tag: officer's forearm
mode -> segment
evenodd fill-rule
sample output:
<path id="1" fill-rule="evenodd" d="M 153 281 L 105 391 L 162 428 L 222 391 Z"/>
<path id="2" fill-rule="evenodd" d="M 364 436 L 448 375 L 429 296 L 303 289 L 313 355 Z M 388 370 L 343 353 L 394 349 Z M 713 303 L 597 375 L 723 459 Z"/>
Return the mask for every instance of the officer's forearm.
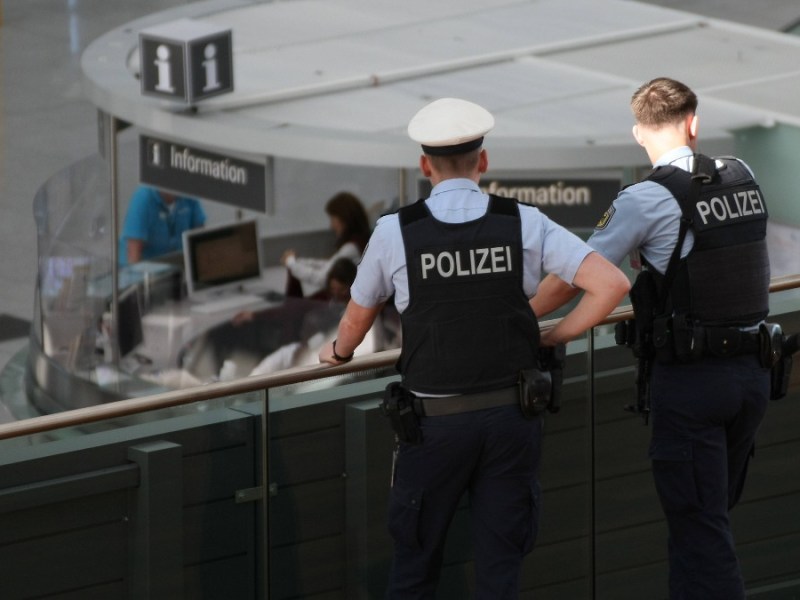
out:
<path id="1" fill-rule="evenodd" d="M 586 291 L 574 309 L 543 337 L 543 342 L 549 345 L 569 341 L 604 319 L 619 303 L 630 288 L 630 282 L 620 270 L 598 254 L 593 252 L 585 258 L 575 277 L 574 284 Z"/>
<path id="2" fill-rule="evenodd" d="M 363 340 L 381 309 L 381 304 L 369 309 L 350 300 L 339 324 L 339 329 L 336 335 L 336 346 L 335 351 L 337 356 L 350 356 Z M 334 349 L 326 346 L 320 352 L 320 360 L 325 362 L 338 363 L 333 357 Z"/>
<path id="3" fill-rule="evenodd" d="M 566 343 L 574 339 L 601 321 L 617 306 L 617 302 L 599 301 L 587 292 L 572 311 L 567 315 L 552 329 L 542 336 L 543 342 L 547 345 L 554 345 L 558 343 Z"/>
<path id="4" fill-rule="evenodd" d="M 364 307 L 357 304 L 351 300 L 348 304 L 347 308 L 340 322 L 337 335 L 337 354 L 344 356 L 352 354 L 357 347 L 363 340 L 366 334 L 369 330 L 381 308 L 381 306 L 370 308 Z"/>
<path id="5" fill-rule="evenodd" d="M 537 292 L 530 300 L 530 304 L 536 316 L 540 319 L 568 302 L 580 293 L 580 289 L 572 287 L 561 279 L 554 275 L 550 274 L 543 279 L 538 287 Z"/>

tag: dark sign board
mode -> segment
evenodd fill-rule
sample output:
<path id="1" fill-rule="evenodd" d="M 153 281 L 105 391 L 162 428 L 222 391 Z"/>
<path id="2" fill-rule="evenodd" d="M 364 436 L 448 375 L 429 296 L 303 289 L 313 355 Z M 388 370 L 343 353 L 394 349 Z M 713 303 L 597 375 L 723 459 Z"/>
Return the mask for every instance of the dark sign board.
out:
<path id="1" fill-rule="evenodd" d="M 618 193 L 621 186 L 620 180 L 610 179 L 555 179 L 551 180 L 529 179 L 506 179 L 486 178 L 480 182 L 481 190 L 486 193 L 515 198 L 522 203 L 535 206 L 552 220 L 565 227 L 572 229 L 593 229 Z M 428 180 L 419 180 L 419 193 L 421 198 L 428 198 L 431 188 Z"/>
<path id="2" fill-rule="evenodd" d="M 157 26 L 140 32 L 139 41 L 141 90 L 143 94 L 178 100 L 190 103 L 228 92 L 233 91 L 232 38 L 231 30 L 188 19 L 178 21 Z"/>
<path id="3" fill-rule="evenodd" d="M 181 144 L 140 134 L 140 182 L 189 196 L 217 201 L 245 209 L 266 212 L 266 164 L 248 161 Z"/>

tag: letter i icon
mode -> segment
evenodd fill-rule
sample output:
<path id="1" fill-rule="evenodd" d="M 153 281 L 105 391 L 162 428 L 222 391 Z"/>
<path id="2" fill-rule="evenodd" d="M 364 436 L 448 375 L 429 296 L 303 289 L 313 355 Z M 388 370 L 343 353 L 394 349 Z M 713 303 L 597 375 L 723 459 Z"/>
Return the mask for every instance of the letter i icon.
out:
<path id="1" fill-rule="evenodd" d="M 154 62 L 157 68 L 158 80 L 155 89 L 162 92 L 172 93 L 176 92 L 171 80 L 170 50 L 167 46 L 162 44 L 157 47 L 156 52 L 157 58 Z"/>
<path id="2" fill-rule="evenodd" d="M 161 144 L 158 142 L 152 140 L 148 142 L 148 152 L 149 164 L 156 167 L 163 167 L 162 160 Z"/>
<path id="3" fill-rule="evenodd" d="M 218 72 L 216 55 L 217 51 L 216 47 L 213 43 L 209 43 L 204 49 L 204 55 L 205 59 L 202 63 L 205 73 L 206 84 L 203 88 L 204 93 L 210 91 L 220 88 L 221 85 L 218 79 Z"/>

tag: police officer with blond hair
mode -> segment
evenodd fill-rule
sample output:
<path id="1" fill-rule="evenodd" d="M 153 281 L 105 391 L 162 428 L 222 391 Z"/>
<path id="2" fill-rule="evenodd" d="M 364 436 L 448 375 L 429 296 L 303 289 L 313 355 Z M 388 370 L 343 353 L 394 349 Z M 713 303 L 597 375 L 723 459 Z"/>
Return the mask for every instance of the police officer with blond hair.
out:
<path id="1" fill-rule="evenodd" d="M 523 416 L 518 383 L 521 372 L 535 365 L 539 345 L 566 342 L 604 318 L 626 294 L 630 284 L 624 274 L 576 237 L 530 206 L 483 193 L 478 184 L 489 163 L 482 139 L 494 126 L 494 117 L 482 107 L 462 99 L 442 98 L 423 107 L 409 122 L 408 135 L 422 146 L 419 168 L 434 186 L 429 197 L 379 220 L 360 264 L 348 307 L 339 325 L 337 339 L 320 350 L 320 360 L 334 365 L 348 362 L 386 300 L 393 296 L 402 321 L 402 349 L 398 367 L 402 375 L 402 393 L 413 400 L 420 435 L 397 442 L 388 520 L 394 543 L 394 555 L 387 595 L 391 599 L 433 599 L 439 578 L 446 533 L 461 496 L 469 493 L 476 576 L 476 598 L 490 600 L 518 598 L 520 563 L 535 543 L 541 499 L 538 477 L 542 431 L 542 416 Z M 554 328 L 542 336 L 529 302 L 546 270 L 586 292 L 577 307 Z"/>
<path id="2" fill-rule="evenodd" d="M 663 77 L 645 83 L 632 95 L 633 137 L 644 148 L 655 169 L 644 180 L 621 191 L 587 243 L 617 265 L 628 255 L 643 267 L 631 291 L 641 355 L 653 354 L 651 372 L 640 382 L 650 392 L 652 435 L 649 451 L 655 483 L 669 529 L 670 600 L 744 600 L 745 592 L 728 516 L 741 495 L 757 429 L 764 415 L 770 392 L 769 374 L 763 349 L 771 344 L 766 323 L 770 270 L 765 237 L 767 213 L 761 192 L 748 166 L 734 157 L 711 159 L 696 152 L 698 124 L 696 94 L 683 83 Z M 578 293 L 555 277 L 545 279 L 532 305 L 541 316 Z"/>

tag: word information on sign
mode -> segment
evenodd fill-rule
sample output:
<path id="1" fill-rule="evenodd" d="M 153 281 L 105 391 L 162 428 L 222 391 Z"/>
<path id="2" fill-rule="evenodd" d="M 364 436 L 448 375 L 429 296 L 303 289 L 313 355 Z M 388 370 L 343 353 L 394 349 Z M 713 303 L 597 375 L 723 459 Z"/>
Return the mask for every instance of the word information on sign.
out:
<path id="1" fill-rule="evenodd" d="M 190 196 L 217 201 L 250 210 L 266 212 L 266 164 L 249 161 L 204 150 L 153 137 L 142 135 L 140 139 L 140 182 L 156 187 Z"/>

